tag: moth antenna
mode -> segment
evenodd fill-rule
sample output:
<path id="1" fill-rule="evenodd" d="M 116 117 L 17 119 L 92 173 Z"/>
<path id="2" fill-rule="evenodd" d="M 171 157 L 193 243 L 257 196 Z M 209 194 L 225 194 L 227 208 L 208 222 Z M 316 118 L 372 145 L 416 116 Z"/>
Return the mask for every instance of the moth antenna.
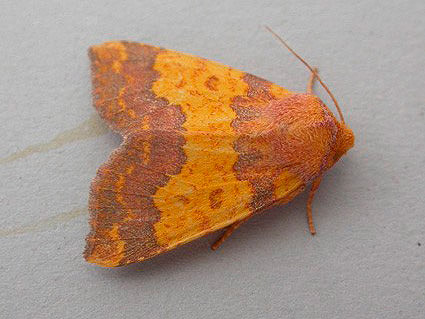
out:
<path id="1" fill-rule="evenodd" d="M 328 94 L 331 98 L 336 107 L 342 122 L 345 123 L 343 115 L 338 103 L 336 99 L 330 90 L 326 85 L 321 79 L 317 72 L 298 54 L 284 41 L 282 37 L 281 37 L 276 33 L 269 27 L 268 26 L 264 26 L 272 35 L 276 37 L 277 40 L 281 43 L 298 59 L 315 75 L 317 79 Z"/>

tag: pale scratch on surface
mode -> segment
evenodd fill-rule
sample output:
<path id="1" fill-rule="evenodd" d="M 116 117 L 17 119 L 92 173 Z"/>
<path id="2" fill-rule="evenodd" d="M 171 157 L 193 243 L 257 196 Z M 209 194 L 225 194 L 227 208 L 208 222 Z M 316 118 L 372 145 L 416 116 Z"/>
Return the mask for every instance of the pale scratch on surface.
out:
<path id="1" fill-rule="evenodd" d="M 76 127 L 65 131 L 59 134 L 49 142 L 32 145 L 20 151 L 18 151 L 0 159 L 0 164 L 6 164 L 26 157 L 36 153 L 45 152 L 59 148 L 66 144 L 81 140 L 87 139 L 105 134 L 109 131 L 106 125 L 100 119 L 95 113 L 91 117 Z"/>
<path id="2" fill-rule="evenodd" d="M 43 219 L 33 223 L 9 229 L 0 229 L 0 237 L 4 237 L 34 232 L 41 231 L 45 230 L 58 225 L 69 221 L 77 217 L 82 216 L 88 214 L 88 208 L 79 208 L 81 209 L 76 209 Z"/>

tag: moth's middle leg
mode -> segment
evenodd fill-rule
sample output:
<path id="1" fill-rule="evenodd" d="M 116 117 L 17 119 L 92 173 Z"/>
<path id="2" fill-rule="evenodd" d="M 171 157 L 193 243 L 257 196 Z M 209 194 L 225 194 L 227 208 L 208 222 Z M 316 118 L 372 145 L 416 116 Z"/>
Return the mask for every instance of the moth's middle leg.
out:
<path id="1" fill-rule="evenodd" d="M 321 176 L 317 177 L 312 183 L 311 189 L 309 195 L 307 205 L 307 217 L 308 225 L 311 235 L 315 235 L 316 234 L 316 230 L 314 226 L 312 215 L 312 204 L 314 197 L 315 194 L 318 189 L 321 182 Z"/>
<path id="2" fill-rule="evenodd" d="M 227 227 L 222 235 L 211 245 L 211 249 L 214 250 L 218 249 L 221 244 L 232 234 L 234 230 L 235 230 L 246 221 L 252 217 L 252 215 L 251 215 L 247 217 L 236 222 L 235 222 Z"/>

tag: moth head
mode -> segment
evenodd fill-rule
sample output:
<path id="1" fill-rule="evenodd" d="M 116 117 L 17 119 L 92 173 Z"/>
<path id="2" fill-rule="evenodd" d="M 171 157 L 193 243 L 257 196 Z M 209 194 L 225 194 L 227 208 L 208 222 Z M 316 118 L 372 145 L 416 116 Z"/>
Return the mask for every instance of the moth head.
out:
<path id="1" fill-rule="evenodd" d="M 345 123 L 341 122 L 337 122 L 338 130 L 335 145 L 335 149 L 334 162 L 338 161 L 340 158 L 342 156 L 350 149 L 354 146 L 354 140 L 355 140 L 353 132 Z"/>

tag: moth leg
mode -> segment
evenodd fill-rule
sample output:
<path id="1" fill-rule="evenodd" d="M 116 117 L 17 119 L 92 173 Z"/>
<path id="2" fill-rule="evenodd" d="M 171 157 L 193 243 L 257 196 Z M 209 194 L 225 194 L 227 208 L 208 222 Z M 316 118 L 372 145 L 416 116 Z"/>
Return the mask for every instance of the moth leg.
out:
<path id="1" fill-rule="evenodd" d="M 308 83 L 307 88 L 307 93 L 309 94 L 313 94 L 313 88 L 316 77 L 316 73 L 318 73 L 318 68 L 315 67 L 314 69 L 313 67 L 314 73 L 311 73 Z"/>
<path id="2" fill-rule="evenodd" d="M 311 234 L 314 235 L 316 234 L 315 226 L 314 225 L 312 215 L 312 204 L 314 197 L 315 194 L 319 187 L 321 180 L 322 176 L 320 176 L 314 180 L 312 184 L 308 199 L 307 206 L 307 217 L 309 229 Z"/>
<path id="3" fill-rule="evenodd" d="M 218 249 L 221 244 L 232 234 L 234 230 L 235 230 L 246 221 L 253 216 L 249 216 L 245 218 L 240 220 L 240 221 L 235 222 L 227 227 L 223 234 L 211 245 L 211 249 L 214 250 Z"/>

